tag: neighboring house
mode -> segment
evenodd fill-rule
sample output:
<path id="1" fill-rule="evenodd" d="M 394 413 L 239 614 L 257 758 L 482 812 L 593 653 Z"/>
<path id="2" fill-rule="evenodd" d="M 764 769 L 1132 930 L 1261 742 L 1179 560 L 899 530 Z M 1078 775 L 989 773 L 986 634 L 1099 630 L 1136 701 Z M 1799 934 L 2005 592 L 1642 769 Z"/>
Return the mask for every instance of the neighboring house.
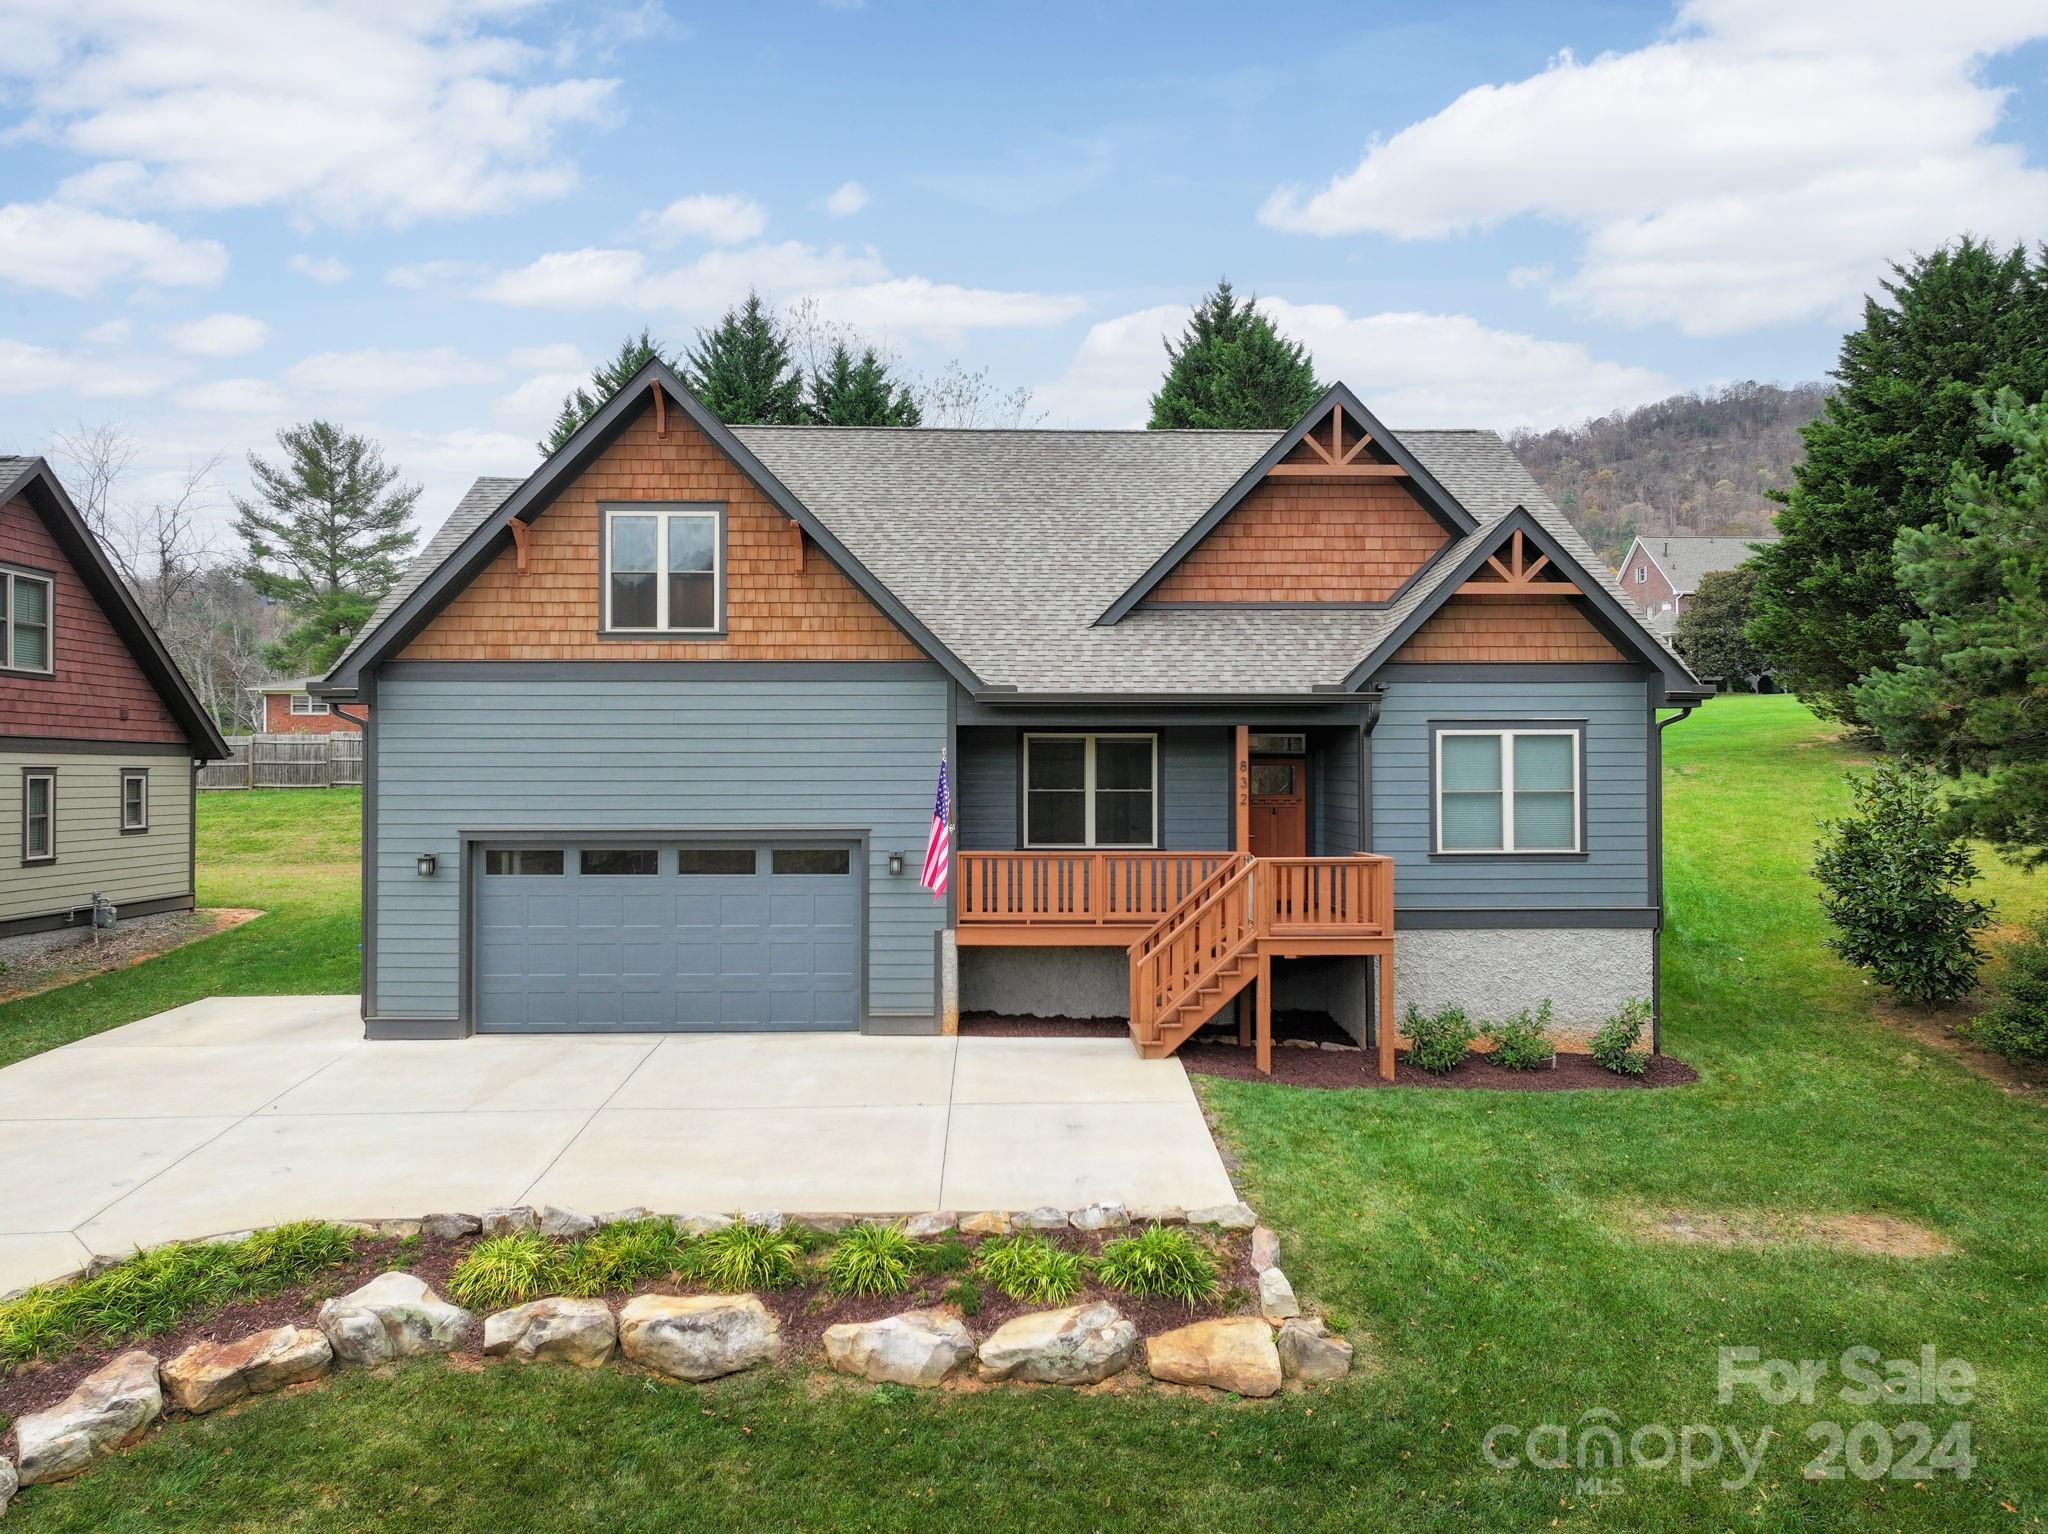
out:
<path id="1" fill-rule="evenodd" d="M 366 708 L 349 708 L 346 714 L 336 712 L 327 699 L 313 695 L 308 689 L 314 679 L 301 678 L 277 681 L 249 689 L 258 702 L 258 733 L 270 734 L 311 733 L 324 734 L 361 729 L 358 719 L 366 713 Z"/>
<path id="2" fill-rule="evenodd" d="M 1704 575 L 1734 568 L 1746 562 L 1761 547 L 1777 542 L 1776 535 L 1749 537 L 1691 537 L 1635 538 L 1619 568 L 1621 586 L 1631 603 L 1660 637 L 1669 639 Z"/>
<path id="3" fill-rule="evenodd" d="M 479 480 L 316 693 L 375 705 L 366 736 L 364 1014 L 371 1037 L 443 1037 L 483 1031 L 947 1029 L 959 1010 L 1128 1017 L 1139 1049 L 1161 1055 L 1232 1004 L 1263 1042 L 1271 1007 L 1319 1007 L 1391 1059 L 1390 1012 L 1457 1003 L 1495 1019 L 1546 998 L 1582 1034 L 1627 998 L 1655 996 L 1660 905 L 1658 708 L 1700 700 L 1700 684 L 1638 621 L 1587 547 L 1491 431 L 1390 432 L 1338 385 L 1289 432 L 725 428 L 655 362 L 529 478 Z M 937 903 L 918 883 L 942 752 L 951 764 L 958 839 L 950 898 Z"/>
<path id="4" fill-rule="evenodd" d="M 0 860 L 0 937 L 89 921 L 95 893 L 116 905 L 123 916 L 192 908 L 194 770 L 196 761 L 229 754 L 218 732 L 44 459 L 0 458 L 0 817 L 14 845 Z"/>

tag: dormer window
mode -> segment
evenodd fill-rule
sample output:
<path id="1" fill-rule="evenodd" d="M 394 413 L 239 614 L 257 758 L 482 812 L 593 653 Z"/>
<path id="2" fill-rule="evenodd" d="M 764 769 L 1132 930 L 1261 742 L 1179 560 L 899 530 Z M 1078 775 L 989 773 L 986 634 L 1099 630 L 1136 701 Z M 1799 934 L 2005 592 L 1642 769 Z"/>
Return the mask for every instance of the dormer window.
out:
<path id="1" fill-rule="evenodd" d="M 614 634 L 717 634 L 722 628 L 723 508 L 718 506 L 626 504 L 604 506 L 604 631 Z"/>

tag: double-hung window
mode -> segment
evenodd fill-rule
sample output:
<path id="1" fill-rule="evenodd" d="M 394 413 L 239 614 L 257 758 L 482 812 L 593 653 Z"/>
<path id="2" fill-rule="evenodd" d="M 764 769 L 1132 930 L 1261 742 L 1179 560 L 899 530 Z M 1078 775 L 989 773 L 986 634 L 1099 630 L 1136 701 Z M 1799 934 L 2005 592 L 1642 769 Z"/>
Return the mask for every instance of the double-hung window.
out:
<path id="1" fill-rule="evenodd" d="M 1480 726 L 1439 727 L 1435 737 L 1436 852 L 1442 854 L 1483 853 L 1581 853 L 1582 733 L 1576 726 L 1491 728 Z"/>
<path id="2" fill-rule="evenodd" d="M 46 673 L 53 671 L 52 620 L 54 585 L 49 577 L 9 567 L 0 567 L 0 669 Z"/>
<path id="3" fill-rule="evenodd" d="M 24 769 L 22 776 L 21 854 L 23 863 L 51 862 L 56 858 L 54 809 L 55 805 L 55 770 L 46 768 Z"/>
<path id="4" fill-rule="evenodd" d="M 722 625 L 722 509 L 712 506 L 611 505 L 604 508 L 604 627 L 611 633 L 716 633 Z"/>
<path id="5" fill-rule="evenodd" d="M 120 830 L 125 833 L 147 832 L 149 824 L 148 799 L 148 774 L 146 769 L 122 769 L 120 776 Z"/>
<path id="6" fill-rule="evenodd" d="M 289 713 L 295 716 L 327 716 L 330 711 L 330 706 L 325 700 L 317 699 L 306 693 L 293 693 L 290 698 Z"/>
<path id="7" fill-rule="evenodd" d="M 1032 734 L 1024 739 L 1024 843 L 1026 847 L 1152 848 L 1158 846 L 1158 737 L 1147 734 Z"/>

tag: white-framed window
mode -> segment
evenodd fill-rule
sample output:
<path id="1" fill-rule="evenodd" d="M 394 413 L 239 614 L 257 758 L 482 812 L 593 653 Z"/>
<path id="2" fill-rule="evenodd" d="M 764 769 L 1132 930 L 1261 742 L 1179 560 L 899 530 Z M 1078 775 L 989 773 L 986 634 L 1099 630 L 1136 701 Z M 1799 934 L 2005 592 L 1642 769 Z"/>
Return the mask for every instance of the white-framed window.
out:
<path id="1" fill-rule="evenodd" d="M 1638 584 L 1645 583 L 1647 579 L 1647 565 L 1640 563 L 1636 566 L 1635 573 L 1635 579 Z"/>
<path id="2" fill-rule="evenodd" d="M 21 835 L 22 860 L 24 864 L 54 861 L 56 856 L 55 837 L 55 809 L 56 775 L 54 768 L 23 769 L 22 780 L 22 812 Z"/>
<path id="3" fill-rule="evenodd" d="M 148 789 L 148 773 L 146 769 L 122 769 L 120 776 L 120 829 L 124 832 L 146 832 L 149 825 Z"/>
<path id="4" fill-rule="evenodd" d="M 292 716 L 327 716 L 330 712 L 330 706 L 325 700 L 317 699 L 306 693 L 295 693 L 290 696 L 289 711 Z"/>
<path id="5" fill-rule="evenodd" d="M 1581 853 L 1582 732 L 1576 726 L 1448 726 L 1435 733 L 1435 852 L 1440 854 L 1503 853 Z"/>
<path id="6" fill-rule="evenodd" d="M 0 567 L 0 669 L 46 673 L 53 671 L 52 617 L 54 601 L 54 583 L 50 577 L 11 567 Z"/>
<path id="7" fill-rule="evenodd" d="M 683 507 L 623 504 L 604 507 L 604 629 L 614 633 L 714 633 L 720 631 L 722 610 L 722 509 L 714 506 Z"/>
<path id="8" fill-rule="evenodd" d="M 1150 848 L 1158 846 L 1159 790 L 1158 736 L 1152 734 L 1026 734 L 1023 747 L 1023 844 L 1028 847 Z"/>

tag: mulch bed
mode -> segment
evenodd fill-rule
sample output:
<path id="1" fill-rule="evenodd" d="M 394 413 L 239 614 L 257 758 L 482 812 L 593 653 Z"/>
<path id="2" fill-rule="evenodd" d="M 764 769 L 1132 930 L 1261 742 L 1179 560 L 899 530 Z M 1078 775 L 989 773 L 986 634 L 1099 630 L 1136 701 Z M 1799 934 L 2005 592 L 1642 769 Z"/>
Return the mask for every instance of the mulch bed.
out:
<path id="1" fill-rule="evenodd" d="M 1237 1044 L 1235 1029 L 1204 1029 L 1175 1053 L 1190 1074 L 1325 1090 L 1359 1090 L 1392 1087 L 1458 1088 L 1502 1091 L 1627 1090 L 1686 1085 L 1699 1079 L 1694 1068 L 1666 1054 L 1651 1057 L 1645 1076 L 1633 1079 L 1607 1071 L 1586 1054 L 1559 1053 L 1553 1068 L 1522 1072 L 1495 1065 L 1481 1055 L 1473 1055 L 1446 1074 L 1431 1074 L 1408 1063 L 1405 1053 L 1397 1054 L 1395 1079 L 1387 1082 L 1378 1075 L 1375 1055 L 1359 1048 L 1323 1013 L 1276 1013 L 1271 1075 L 1258 1071 L 1254 1049 Z M 961 1016 L 962 1035 L 1001 1037 L 1078 1037 L 1127 1038 L 1129 1029 L 1121 1019 L 1025 1018 L 975 1013 Z"/>
<path id="2" fill-rule="evenodd" d="M 0 1377 L 0 1451 L 16 1454 L 15 1419 L 60 1403 L 85 1378 L 122 1353 L 139 1348 L 167 1361 L 197 1342 L 231 1342 L 254 1332 L 286 1325 L 313 1326 L 322 1300 L 356 1289 L 383 1272 L 398 1268 L 415 1275 L 446 1299 L 449 1273 L 477 1238 L 454 1241 L 377 1239 L 365 1236 L 350 1261 L 276 1296 L 231 1305 L 192 1317 L 169 1332 L 18 1365 Z M 1201 1319 L 1255 1312 L 1257 1280 L 1250 1262 L 1248 1233 L 1200 1230 L 1195 1233 L 1216 1260 L 1220 1277 L 1214 1298 L 1191 1309 L 1172 1300 L 1129 1295 L 1087 1280 L 1069 1306 L 1109 1300 L 1147 1337 Z M 824 1330 L 838 1323 L 878 1319 L 912 1309 L 939 1307 L 947 1285 L 966 1274 L 919 1277 L 904 1294 L 869 1298 L 838 1297 L 817 1282 L 790 1289 L 757 1291 L 760 1300 L 780 1322 L 790 1358 L 821 1353 Z M 1019 1315 L 1055 1307 L 1015 1301 L 979 1280 L 980 1309 L 963 1319 L 978 1339 Z M 1124 1231 L 1093 1232 L 1047 1232 L 1056 1245 L 1093 1255 Z M 707 1286 L 653 1281 L 605 1298 L 615 1312 L 633 1295 L 709 1293 Z M 480 1363 L 484 1357 L 481 1312 L 450 1357 Z M 184 1415 L 166 1400 L 166 1417 Z M 956 1237 L 972 1248 L 981 1237 Z"/>

